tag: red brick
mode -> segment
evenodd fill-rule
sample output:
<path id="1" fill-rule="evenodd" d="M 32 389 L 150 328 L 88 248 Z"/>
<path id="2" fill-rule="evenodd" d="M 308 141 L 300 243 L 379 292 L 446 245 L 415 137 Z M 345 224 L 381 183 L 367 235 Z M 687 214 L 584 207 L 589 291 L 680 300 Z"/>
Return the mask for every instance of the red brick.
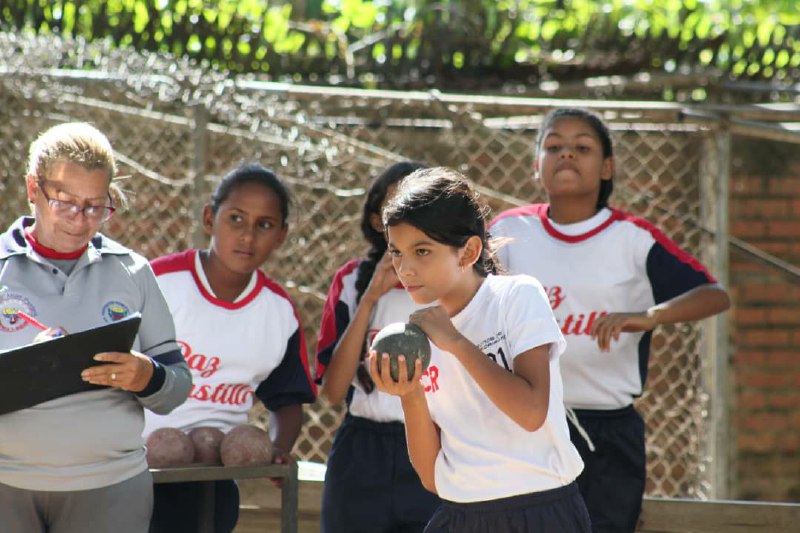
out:
<path id="1" fill-rule="evenodd" d="M 775 445 L 775 435 L 771 434 L 764 434 L 742 433 L 737 436 L 737 446 L 740 450 L 758 452 L 767 452 L 773 450 Z"/>
<path id="2" fill-rule="evenodd" d="M 763 351 L 759 351 L 737 350 L 734 357 L 735 364 L 738 366 L 744 365 L 751 366 L 763 366 L 767 360 L 767 354 Z"/>
<path id="3" fill-rule="evenodd" d="M 791 433 L 787 432 L 778 436 L 776 446 L 777 449 L 786 452 L 796 452 L 800 447 L 800 436 L 796 433 Z"/>
<path id="4" fill-rule="evenodd" d="M 766 401 L 763 393 L 751 391 L 752 392 L 745 392 L 738 395 L 736 404 L 738 409 L 743 410 L 757 410 L 766 406 Z"/>
<path id="5" fill-rule="evenodd" d="M 751 303 L 762 302 L 766 303 L 779 302 L 792 302 L 796 301 L 796 294 L 792 287 L 781 283 L 753 283 L 742 286 L 740 298 L 738 304 L 746 303 Z"/>
<path id="6" fill-rule="evenodd" d="M 736 332 L 735 336 L 739 345 L 748 347 L 761 346 L 767 347 L 780 346 L 788 346 L 791 341 L 790 331 L 783 329 L 744 329 Z"/>
<path id="7" fill-rule="evenodd" d="M 733 275 L 740 274 L 746 274 L 763 273 L 765 269 L 762 265 L 754 262 L 732 262 L 730 265 L 730 270 Z"/>
<path id="8" fill-rule="evenodd" d="M 731 218 L 767 218 L 771 219 L 778 218 L 783 218 L 794 214 L 792 201 L 786 198 L 764 197 L 751 197 L 747 198 L 743 198 L 739 201 L 731 201 Z"/>
<path id="9" fill-rule="evenodd" d="M 772 393 L 767 395 L 767 401 L 770 407 L 780 409 L 793 408 L 800 405 L 800 392 L 788 392 L 786 393 Z"/>
<path id="10" fill-rule="evenodd" d="M 741 450 L 753 452 L 767 452 L 773 450 L 775 447 L 775 435 L 767 433 L 767 434 L 742 433 L 736 437 L 737 447 Z"/>
<path id="11" fill-rule="evenodd" d="M 767 388 L 790 387 L 794 385 L 794 377 L 793 373 L 759 370 L 753 370 L 745 369 L 737 372 L 737 381 L 741 386 L 757 388 L 762 387 Z"/>
<path id="12" fill-rule="evenodd" d="M 765 432 L 774 431 L 784 431 L 790 427 L 790 417 L 782 414 L 766 413 L 758 413 L 744 416 L 739 427 L 746 430 L 761 431 Z"/>
<path id="13" fill-rule="evenodd" d="M 737 196 L 741 193 L 745 198 L 757 194 L 765 192 L 768 190 L 767 184 L 767 180 L 760 176 L 752 177 L 751 176 L 743 177 L 734 176 L 732 178 L 730 188 L 733 196 Z"/>
<path id="14" fill-rule="evenodd" d="M 795 220 L 793 221 L 776 221 L 772 220 L 767 225 L 767 235 L 774 237 L 796 237 L 800 236 L 800 221 Z"/>
<path id="15" fill-rule="evenodd" d="M 766 321 L 771 324 L 779 324 L 800 325 L 800 307 L 776 307 L 768 310 L 766 314 Z"/>
<path id="16" fill-rule="evenodd" d="M 789 177 L 782 179 L 779 177 L 773 177 L 768 180 L 768 189 L 770 193 L 777 194 L 800 194 L 800 180 Z"/>
<path id="17" fill-rule="evenodd" d="M 771 351 L 765 355 L 769 366 L 775 368 L 795 368 L 800 367 L 800 353 L 789 351 Z"/>
<path id="18" fill-rule="evenodd" d="M 760 221 L 747 220 L 749 221 L 738 220 L 740 221 L 732 221 L 730 224 L 729 233 L 745 240 L 749 239 L 766 237 L 769 235 L 767 223 Z"/>
<path id="19" fill-rule="evenodd" d="M 740 306 L 735 309 L 734 319 L 737 325 L 737 326 L 750 325 L 757 325 L 764 324 L 768 318 L 768 309 L 764 308 L 756 308 Z"/>
<path id="20" fill-rule="evenodd" d="M 795 253 L 797 247 L 794 242 L 788 242 L 785 240 L 776 241 L 773 236 L 772 238 L 767 240 L 757 239 L 750 239 L 748 243 L 762 251 L 780 258 L 786 260 Z"/>

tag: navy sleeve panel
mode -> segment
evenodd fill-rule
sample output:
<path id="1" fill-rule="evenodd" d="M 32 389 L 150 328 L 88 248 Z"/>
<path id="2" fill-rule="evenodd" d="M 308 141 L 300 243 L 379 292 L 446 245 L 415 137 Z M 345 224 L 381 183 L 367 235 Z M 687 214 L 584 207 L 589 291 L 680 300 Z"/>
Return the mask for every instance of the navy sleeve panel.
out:
<path id="1" fill-rule="evenodd" d="M 145 389 L 135 394 L 140 397 L 147 397 L 161 390 L 166 378 L 166 371 L 164 367 L 155 360 L 152 360 L 154 366 L 153 373 L 149 382 L 145 388 Z M 177 353 L 180 357 L 180 352 Z"/>
<path id="2" fill-rule="evenodd" d="M 146 397 L 162 389 L 166 377 L 166 371 L 162 365 L 170 365 L 183 362 L 184 358 L 180 350 L 173 350 L 151 358 L 154 366 L 154 371 L 150 380 L 145 389 L 136 394 L 140 397 Z"/>
<path id="3" fill-rule="evenodd" d="M 255 393 L 268 409 L 272 411 L 284 406 L 293 404 L 312 403 L 315 399 L 315 390 L 302 359 L 305 355 L 305 347 L 299 327 L 287 342 L 287 349 L 282 361 L 259 386 Z"/>
<path id="4" fill-rule="evenodd" d="M 173 351 L 166 352 L 157 356 L 154 356 L 153 359 L 159 363 L 166 365 L 176 364 L 185 360 L 180 350 L 171 350 Z"/>
<path id="5" fill-rule="evenodd" d="M 339 340 L 348 326 L 350 321 L 350 314 L 348 306 L 343 301 L 337 301 L 334 307 L 334 313 L 327 313 L 323 320 L 323 335 L 320 335 L 319 345 L 317 355 L 317 364 L 315 380 L 317 384 L 321 384 L 324 373 L 331 360 L 334 351 Z"/>
<path id="6" fill-rule="evenodd" d="M 695 258 L 681 250 L 675 245 L 670 246 L 657 240 L 648 252 L 646 263 L 646 270 L 653 292 L 654 299 L 657 304 L 667 301 L 699 286 L 710 283 L 715 283 L 716 281 Z"/>

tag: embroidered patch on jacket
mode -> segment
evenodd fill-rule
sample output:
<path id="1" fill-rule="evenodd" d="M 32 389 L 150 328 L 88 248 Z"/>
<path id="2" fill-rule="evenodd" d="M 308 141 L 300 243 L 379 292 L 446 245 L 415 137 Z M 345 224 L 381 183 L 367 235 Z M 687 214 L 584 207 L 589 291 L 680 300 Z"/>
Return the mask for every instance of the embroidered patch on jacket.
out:
<path id="1" fill-rule="evenodd" d="M 13 293 L 7 290 L 0 291 L 0 330 L 7 332 L 12 332 L 20 330 L 29 324 L 19 315 L 19 312 L 23 312 L 31 316 L 36 316 L 36 312 L 33 306 L 29 300 L 20 294 Z"/>
<path id="2" fill-rule="evenodd" d="M 124 318 L 130 314 L 130 309 L 123 303 L 116 301 L 110 301 L 103 306 L 102 311 L 103 319 L 107 322 L 113 322 Z"/>

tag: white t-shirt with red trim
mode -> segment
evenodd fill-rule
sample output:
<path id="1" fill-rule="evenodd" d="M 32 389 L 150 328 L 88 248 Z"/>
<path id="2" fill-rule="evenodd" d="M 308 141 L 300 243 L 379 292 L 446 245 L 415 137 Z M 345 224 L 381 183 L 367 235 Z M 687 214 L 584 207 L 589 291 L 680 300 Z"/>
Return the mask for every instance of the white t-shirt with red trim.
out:
<path id="1" fill-rule="evenodd" d="M 166 416 L 146 413 L 145 438 L 154 430 L 164 427 L 174 427 L 187 431 L 195 427 L 210 426 L 226 432 L 237 425 L 246 424 L 255 396 L 262 400 L 268 409 L 275 410 L 286 405 L 314 402 L 316 389 L 310 376 L 305 343 L 299 319 L 293 304 L 285 290 L 259 270 L 254 272 L 251 281 L 238 299 L 233 303 L 215 298 L 204 274 L 196 249 L 154 259 L 152 266 L 175 321 L 176 335 L 184 357 L 192 371 L 193 385 L 187 401 Z"/>
<path id="2" fill-rule="evenodd" d="M 438 494 L 445 500 L 460 502 L 486 501 L 562 487 L 572 482 L 583 470 L 583 462 L 570 440 L 563 400 L 563 393 L 559 362 L 565 343 L 541 285 L 529 276 L 501 276 L 489 275 L 466 307 L 451 319 L 456 329 L 505 371 L 513 372 L 513 361 L 519 355 L 538 346 L 550 345 L 549 375 L 550 383 L 548 412 L 544 424 L 535 431 L 526 431 L 495 405 L 456 358 L 434 346 L 430 365 L 422 379 L 432 420 L 441 430 L 441 448 L 435 462 L 435 482 Z"/>
<path id="3" fill-rule="evenodd" d="M 560 327 L 567 340 L 567 348 L 561 362 L 566 404 L 571 408 L 608 410 L 628 406 L 641 394 L 645 382 L 652 332 L 621 333 L 619 341 L 612 341 L 611 352 L 601 352 L 589 334 L 593 321 L 610 312 L 640 312 L 704 284 L 715 282 L 703 266 L 647 221 L 614 209 L 604 208 L 591 218 L 575 224 L 559 225 L 548 219 L 548 204 L 536 204 L 506 211 L 497 216 L 490 226 L 491 235 L 509 240 L 497 252 L 500 263 L 512 273 L 522 273 L 534 276 L 543 284 Z"/>
<path id="4" fill-rule="evenodd" d="M 355 315 L 358 306 L 356 289 L 357 269 L 362 260 L 354 259 L 339 268 L 335 274 L 323 309 L 318 344 L 316 375 L 317 384 L 321 382 L 336 346 L 347 327 Z M 376 389 L 369 393 L 365 391 L 354 377 L 347 399 L 349 414 L 380 422 L 404 422 L 400 398 L 381 392 Z M 369 347 L 374 336 L 385 326 L 397 322 L 407 322 L 411 313 L 423 306 L 416 305 L 406 291 L 399 285 L 383 295 L 374 307 L 370 319 L 364 349 Z"/>

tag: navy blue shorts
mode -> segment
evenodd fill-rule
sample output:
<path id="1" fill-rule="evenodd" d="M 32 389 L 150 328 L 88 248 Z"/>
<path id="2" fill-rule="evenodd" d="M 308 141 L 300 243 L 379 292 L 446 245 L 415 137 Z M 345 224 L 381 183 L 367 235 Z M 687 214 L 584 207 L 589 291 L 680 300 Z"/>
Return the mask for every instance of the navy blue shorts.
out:
<path id="1" fill-rule="evenodd" d="M 587 533 L 591 532 L 589 516 L 576 484 L 572 483 L 560 488 L 499 499 L 480 502 L 462 503 L 443 501 L 442 506 L 433 516 L 423 533 Z"/>
<path id="2" fill-rule="evenodd" d="M 202 506 L 204 502 L 203 483 L 197 482 L 185 482 L 181 483 L 154 484 L 154 504 L 149 533 L 196 533 L 199 529 L 199 518 Z M 214 533 L 231 533 L 237 523 L 239 514 L 239 496 L 238 487 L 233 480 L 214 481 L 215 508 L 214 513 Z"/>
<path id="3" fill-rule="evenodd" d="M 321 528 L 322 533 L 403 533 L 422 532 L 431 516 L 440 503 L 439 499 L 423 487 L 409 460 L 404 425 L 398 422 L 377 422 L 347 414 L 337 433 L 329 455 L 322 501 Z"/>
<path id="4" fill-rule="evenodd" d="M 579 452 L 585 464 L 583 471 L 577 480 L 592 521 L 592 530 L 596 533 L 631 533 L 635 531 L 641 508 L 646 476 L 645 426 L 641 416 L 630 406 L 616 410 L 575 410 L 578 420 L 595 446 L 595 450 L 591 452 L 585 439 L 580 435 L 571 422 L 569 423 L 571 440 Z"/>

